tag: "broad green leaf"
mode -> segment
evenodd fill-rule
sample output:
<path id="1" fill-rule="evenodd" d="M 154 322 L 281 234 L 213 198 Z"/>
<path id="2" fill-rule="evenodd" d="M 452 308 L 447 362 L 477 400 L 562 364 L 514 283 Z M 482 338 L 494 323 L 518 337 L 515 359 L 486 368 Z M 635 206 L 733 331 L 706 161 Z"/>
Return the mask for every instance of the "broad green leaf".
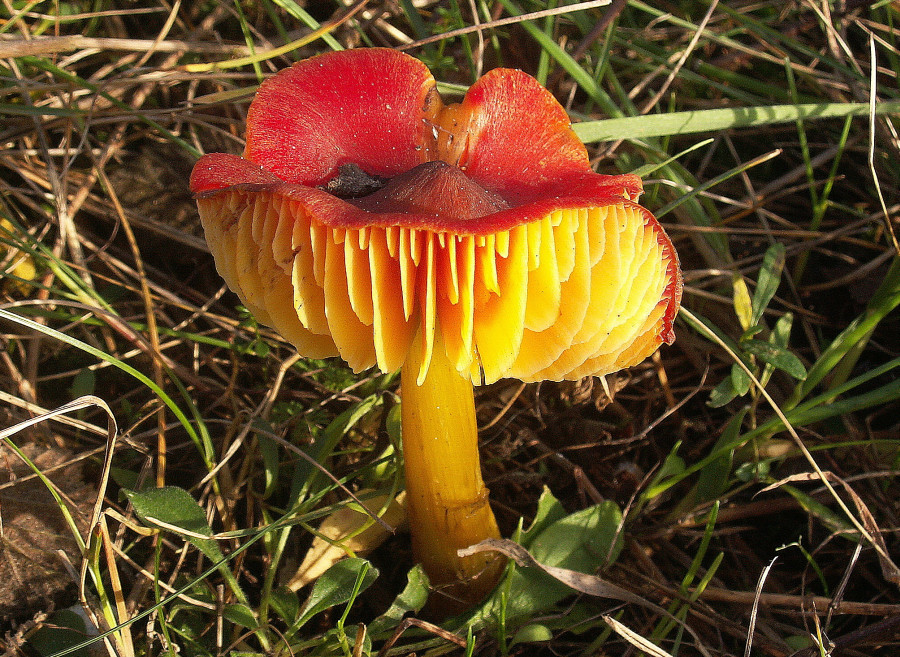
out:
<path id="1" fill-rule="evenodd" d="M 529 643 L 550 641 L 553 637 L 553 633 L 550 627 L 546 625 L 538 623 L 533 623 L 524 626 L 517 631 L 509 644 L 509 648 L 520 643 Z"/>
<path id="2" fill-rule="evenodd" d="M 205 512 L 188 492 L 180 487 L 169 486 L 160 488 L 151 488 L 139 491 L 123 491 L 127 499 L 131 502 L 138 517 L 147 525 L 179 533 L 190 543 L 199 549 L 206 557 L 215 562 L 223 559 L 223 555 L 216 541 L 210 538 L 213 534 L 206 518 Z"/>
<path id="3" fill-rule="evenodd" d="M 275 433 L 270 425 L 261 418 L 256 418 L 253 423 L 253 428 L 257 429 L 256 434 L 263 465 L 264 483 L 265 487 L 262 496 L 266 500 L 274 491 L 279 479 L 281 455 L 279 445 L 270 436 Z"/>
<path id="4" fill-rule="evenodd" d="M 754 326 L 760 323 L 765 310 L 778 289 L 785 260 L 785 246 L 777 242 L 768 248 L 764 256 L 752 302 L 753 313 L 750 326 Z"/>
<path id="5" fill-rule="evenodd" d="M 777 320 L 773 329 L 769 337 L 768 342 L 778 349 L 787 350 L 793 321 L 793 317 L 792 313 L 786 313 Z M 768 384 L 775 370 L 775 366 L 771 364 L 767 363 L 762 373 L 759 378 L 761 385 L 765 388 Z"/>
<path id="6" fill-rule="evenodd" d="M 368 631 L 370 635 L 376 635 L 380 633 L 393 630 L 406 614 L 419 612 L 424 606 L 429 593 L 429 579 L 419 563 L 409 571 L 407 578 L 407 584 L 401 593 L 397 596 L 388 610 L 368 625 Z"/>
<path id="7" fill-rule="evenodd" d="M 270 606 L 286 623 L 290 624 L 298 619 L 300 612 L 300 603 L 297 594 L 286 586 L 282 586 L 272 591 L 270 595 Z"/>
<path id="8" fill-rule="evenodd" d="M 752 381 L 750 377 L 745 370 L 736 363 L 734 363 L 731 368 L 730 377 L 732 384 L 737 396 L 743 396 L 749 391 Z"/>
<path id="9" fill-rule="evenodd" d="M 622 516 L 618 507 L 612 502 L 604 502 L 546 524 L 530 543 L 529 552 L 543 565 L 554 566 L 591 574 L 617 558 L 622 546 L 620 531 Z M 561 600 L 573 593 L 572 589 L 539 569 L 511 567 L 508 579 L 501 583 L 489 599 L 466 620 L 476 626 L 495 623 L 502 613 L 508 622 L 521 618 L 527 618 L 551 609 Z M 558 502 L 547 492 L 545 513 L 555 515 Z"/>
<path id="10" fill-rule="evenodd" d="M 745 341 L 742 345 L 747 352 L 789 374 L 796 379 L 803 380 L 807 374 L 805 367 L 798 357 L 788 350 L 769 342 L 752 339 Z"/>
<path id="11" fill-rule="evenodd" d="M 622 519 L 618 506 L 611 502 L 603 502 L 567 516 L 547 527 L 530 544 L 529 551 L 536 560 L 545 565 L 565 568 L 590 573 L 615 561 L 621 548 L 620 524 Z"/>
<path id="12" fill-rule="evenodd" d="M 748 287 L 741 274 L 735 274 L 732 281 L 733 287 L 733 303 L 737 317 L 743 330 L 746 331 L 756 324 L 753 320 L 753 307 Z"/>
<path id="13" fill-rule="evenodd" d="M 786 313 L 777 320 L 770 336 L 770 342 L 777 347 L 787 348 L 793 321 L 793 313 Z"/>
<path id="14" fill-rule="evenodd" d="M 349 558 L 337 563 L 317 579 L 299 617 L 286 633 L 291 636 L 316 614 L 333 607 L 348 602 L 357 593 L 367 588 L 374 582 L 378 575 L 378 570 L 371 566 L 370 562 L 360 558 Z M 356 587 L 357 581 L 361 574 L 363 579 L 357 591 Z"/>
<path id="15" fill-rule="evenodd" d="M 734 449 L 733 445 L 739 433 L 748 409 L 744 407 L 730 420 L 713 448 L 713 452 L 723 451 L 721 456 L 711 462 L 700 471 L 696 487 L 695 505 L 718 500 L 727 489 L 732 467 Z"/>
<path id="16" fill-rule="evenodd" d="M 539 498 L 537 509 L 532 523 L 527 530 L 523 531 L 519 540 L 520 544 L 524 547 L 529 548 L 535 537 L 553 523 L 563 519 L 566 515 L 565 509 L 562 505 L 553 495 L 549 489 L 545 486 Z"/>
<path id="17" fill-rule="evenodd" d="M 719 408 L 727 404 L 736 398 L 738 394 L 734 387 L 731 376 L 727 376 L 718 385 L 714 387 L 706 404 L 712 408 Z"/>
<path id="18" fill-rule="evenodd" d="M 829 508 L 793 486 L 784 484 L 781 488 L 791 495 L 808 513 L 819 519 L 828 530 L 853 541 L 858 540 L 859 535 L 854 529 L 851 523 L 843 516 L 834 512 Z"/>
<path id="19" fill-rule="evenodd" d="M 30 635 L 27 642 L 26 646 L 42 657 L 48 657 L 64 650 L 72 648 L 84 642 L 87 636 L 85 623 L 82 617 L 73 611 L 66 609 L 54 612 L 48 619 L 46 623 Z M 86 646 L 67 653 L 75 657 L 89 657 L 91 652 Z"/>
<path id="20" fill-rule="evenodd" d="M 82 368 L 79 372 L 73 379 L 70 389 L 70 394 L 74 397 L 79 397 L 94 394 L 96 381 L 96 376 L 93 370 L 89 368 Z"/>
<path id="21" fill-rule="evenodd" d="M 379 394 L 373 394 L 348 409 L 335 418 L 315 441 L 313 445 L 306 449 L 314 462 L 323 464 L 325 460 L 333 451 L 338 442 L 364 417 L 370 412 L 383 403 L 383 396 Z M 300 490 L 296 495 L 292 493 L 292 498 L 303 500 L 309 490 L 315 490 L 314 485 L 322 475 L 321 471 L 314 466 L 311 462 L 304 460 L 299 463 L 294 476 Z"/>
<path id="22" fill-rule="evenodd" d="M 745 482 L 763 481 L 768 478 L 771 467 L 769 461 L 764 461 L 754 462 L 746 462 L 737 467 L 735 471 L 735 475 L 740 481 Z"/>
<path id="23" fill-rule="evenodd" d="M 685 461 L 676 453 L 682 443 L 678 442 L 673 447 L 654 476 L 648 488 L 651 489 L 659 483 L 673 477 L 678 477 L 684 472 L 685 466 Z M 645 494 L 644 499 L 652 499 L 652 496 Z"/>
<path id="24" fill-rule="evenodd" d="M 248 606 L 243 604 L 228 604 L 223 607 L 222 611 L 223 617 L 232 623 L 241 627 L 253 630 L 258 629 L 259 625 L 258 620 L 252 609 Z"/>
<path id="25" fill-rule="evenodd" d="M 178 533 L 198 549 L 213 563 L 219 563 L 219 571 L 226 581 L 239 602 L 246 604 L 248 600 L 227 564 L 216 540 L 207 537 L 212 537 L 213 533 L 206 519 L 205 512 L 188 492 L 178 487 L 171 486 L 159 488 L 151 488 L 139 491 L 122 491 L 132 504 L 136 514 L 145 524 Z"/>

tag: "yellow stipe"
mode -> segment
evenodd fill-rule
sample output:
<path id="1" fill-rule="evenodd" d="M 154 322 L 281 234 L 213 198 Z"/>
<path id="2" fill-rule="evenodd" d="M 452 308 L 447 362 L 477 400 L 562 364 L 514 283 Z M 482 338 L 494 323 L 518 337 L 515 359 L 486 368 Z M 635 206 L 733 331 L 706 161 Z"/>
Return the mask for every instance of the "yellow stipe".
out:
<path id="1" fill-rule="evenodd" d="M 495 583 L 503 562 L 495 560 L 489 552 L 462 559 L 457 556 L 457 550 L 485 539 L 499 537 L 499 532 L 488 502 L 488 492 L 481 477 L 474 402 L 471 382 L 457 371 L 444 355 L 444 348 L 439 339 L 426 378 L 419 381 L 416 373 L 424 369 L 417 356 L 424 351 L 421 333 L 415 338 L 408 365 L 401 370 L 401 403 L 404 461 L 406 476 L 407 506 L 415 556 L 423 564 L 436 591 L 446 591 L 446 586 L 460 579 L 475 578 L 465 590 L 482 597 Z M 465 592 L 453 590 L 454 596 Z"/>

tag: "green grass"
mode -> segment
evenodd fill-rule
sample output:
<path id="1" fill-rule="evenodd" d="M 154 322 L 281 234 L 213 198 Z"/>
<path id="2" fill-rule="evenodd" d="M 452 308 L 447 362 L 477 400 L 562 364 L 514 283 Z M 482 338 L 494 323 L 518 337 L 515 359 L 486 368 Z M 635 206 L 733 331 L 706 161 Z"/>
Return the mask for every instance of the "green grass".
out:
<path id="1" fill-rule="evenodd" d="M 181 655 L 625 655 L 825 655 L 824 636 L 848 654 L 893 654 L 897 643 L 896 483 L 900 454 L 900 257 L 896 242 L 900 161 L 896 2 L 844 10 L 836 5 L 734 2 L 572 4 L 503 0 L 338 4 L 268 0 L 170 5 L 142 0 L 132 3 L 7 3 L 0 11 L 0 220 L 0 345 L 0 387 L 5 413 L 0 462 L 19 479 L 0 481 L 0 496 L 15 494 L 34 475 L 82 559 L 56 571 L 57 586 L 28 599 L 23 563 L 57 564 L 18 528 L 29 519 L 1 496 L 0 573 L 29 603 L 12 605 L 0 594 L 0 646 L 16 655 L 30 647 L 40 654 Z M 304 589 L 286 587 L 325 518 L 357 501 L 391 499 L 402 489 L 396 376 L 351 373 L 338 362 L 296 359 L 292 348 L 242 309 L 214 271 L 187 188 L 191 163 L 203 152 L 240 152 L 246 108 L 259 81 L 292 62 L 324 51 L 372 45 L 398 47 L 428 63 L 448 98 L 466 89 L 481 71 L 500 65 L 521 67 L 545 83 L 566 107 L 600 172 L 640 172 L 646 183 L 642 202 L 662 219 L 681 256 L 687 284 L 675 345 L 609 383 L 616 393 L 610 402 L 597 381 L 534 386 L 504 380 L 477 393 L 484 469 L 501 529 L 546 568 L 512 565 L 493 597 L 465 615 L 432 625 L 420 621 L 428 587 L 401 531 L 370 553 L 349 555 Z M 34 450 L 61 453 L 69 466 L 41 469 Z M 100 628 L 92 637 L 72 613 L 52 610 L 81 606 Z M 89 503 L 71 493 L 73 478 L 95 490 Z"/>

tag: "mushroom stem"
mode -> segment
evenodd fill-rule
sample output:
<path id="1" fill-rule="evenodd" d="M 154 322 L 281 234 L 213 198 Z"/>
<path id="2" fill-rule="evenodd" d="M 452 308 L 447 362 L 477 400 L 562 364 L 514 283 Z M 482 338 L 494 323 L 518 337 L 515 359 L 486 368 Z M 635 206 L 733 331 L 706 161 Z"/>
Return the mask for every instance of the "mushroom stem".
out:
<path id="1" fill-rule="evenodd" d="M 444 599 L 432 607 L 444 613 L 459 612 L 482 599 L 497 584 L 504 562 L 493 553 L 484 552 L 465 558 L 457 557 L 457 550 L 490 538 L 499 538 L 499 531 L 488 501 L 488 491 L 481 477 L 473 388 L 471 381 L 456 370 L 447 358 L 438 327 L 435 331 L 435 344 L 426 375 L 420 386 L 417 381 L 423 351 L 421 328 L 413 343 L 401 373 L 401 412 L 408 513 L 414 554 L 428 575 L 433 589 Z"/>

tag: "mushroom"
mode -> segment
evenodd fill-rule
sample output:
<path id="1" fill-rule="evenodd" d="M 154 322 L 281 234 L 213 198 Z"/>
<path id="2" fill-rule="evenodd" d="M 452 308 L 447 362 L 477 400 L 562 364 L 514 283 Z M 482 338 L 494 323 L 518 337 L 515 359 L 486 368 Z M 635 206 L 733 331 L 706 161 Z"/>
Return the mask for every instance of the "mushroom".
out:
<path id="1" fill-rule="evenodd" d="M 245 154 L 208 154 L 198 161 L 190 178 L 205 233 L 220 274 L 258 320 L 274 328 L 307 358 L 342 357 L 356 373 L 375 366 L 384 372 L 401 371 L 402 436 L 408 511 L 414 551 L 436 589 L 470 604 L 493 588 L 504 564 L 488 552 L 459 558 L 457 550 L 499 534 L 480 470 L 472 386 L 512 377 L 527 382 L 600 376 L 637 364 L 673 337 L 673 322 L 681 301 L 682 279 L 675 248 L 653 215 L 635 202 L 643 189 L 638 176 L 595 174 L 562 106 L 535 79 L 518 70 L 494 69 L 473 84 L 459 104 L 443 104 L 430 71 L 414 58 L 389 49 L 372 48 L 329 53 L 303 60 L 263 82 L 248 111 Z"/>

